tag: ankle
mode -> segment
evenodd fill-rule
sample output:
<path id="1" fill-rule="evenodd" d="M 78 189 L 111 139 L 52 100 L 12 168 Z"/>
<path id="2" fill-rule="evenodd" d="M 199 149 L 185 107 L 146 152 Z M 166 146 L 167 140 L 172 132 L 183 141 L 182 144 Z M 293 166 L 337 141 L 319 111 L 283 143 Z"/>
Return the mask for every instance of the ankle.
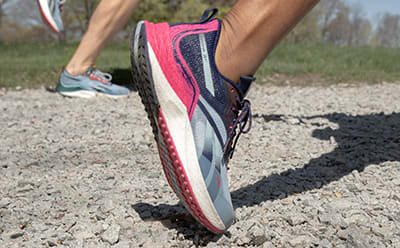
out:
<path id="1" fill-rule="evenodd" d="M 236 48 L 237 46 L 237 42 L 232 35 L 235 32 L 232 28 L 232 23 L 225 17 L 221 23 L 221 31 L 219 41 L 217 45 L 215 56 L 215 60 L 217 67 L 221 74 L 228 78 L 234 82 L 237 83 L 242 75 L 240 75 L 240 69 L 236 57 L 238 56 L 238 52 Z"/>
<path id="2" fill-rule="evenodd" d="M 237 84 L 241 75 L 238 74 L 238 70 L 232 69 L 235 67 L 228 60 L 227 62 L 227 58 L 231 58 L 232 54 L 226 51 L 229 49 L 221 48 L 217 48 L 215 56 L 215 62 L 218 69 L 221 74 L 225 77 L 231 80 Z M 219 47 L 221 46 L 216 46 Z"/>
<path id="3" fill-rule="evenodd" d="M 74 76 L 81 75 L 86 73 L 88 69 L 91 65 L 87 66 L 83 65 L 79 66 L 73 65 L 68 64 L 65 68 L 65 69 L 70 75 Z"/>

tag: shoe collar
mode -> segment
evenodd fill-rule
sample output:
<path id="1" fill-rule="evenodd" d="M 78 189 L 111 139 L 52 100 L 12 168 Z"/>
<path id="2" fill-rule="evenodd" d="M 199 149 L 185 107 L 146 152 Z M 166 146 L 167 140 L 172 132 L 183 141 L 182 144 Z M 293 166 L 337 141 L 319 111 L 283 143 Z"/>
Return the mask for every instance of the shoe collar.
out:
<path id="1" fill-rule="evenodd" d="M 257 79 L 251 76 L 241 76 L 239 82 L 240 83 L 236 83 L 231 80 L 220 73 L 218 68 L 215 63 L 215 59 L 214 61 L 214 65 L 217 72 L 229 83 L 236 89 L 238 93 L 241 100 L 245 98 L 249 90 L 252 83 L 253 82 Z M 217 39 L 215 40 L 214 49 L 214 54 L 218 43 L 221 31 L 221 21 L 214 17 L 218 14 L 218 9 L 216 8 L 209 8 L 204 11 L 203 15 L 198 22 L 193 23 L 196 24 L 204 24 L 211 21 L 217 20 L 218 22 L 218 30 Z"/>

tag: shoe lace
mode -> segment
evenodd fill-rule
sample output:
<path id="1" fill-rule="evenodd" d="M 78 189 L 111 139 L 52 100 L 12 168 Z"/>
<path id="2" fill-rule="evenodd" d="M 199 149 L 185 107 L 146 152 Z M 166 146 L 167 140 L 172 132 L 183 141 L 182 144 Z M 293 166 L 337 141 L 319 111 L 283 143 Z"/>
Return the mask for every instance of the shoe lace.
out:
<path id="1" fill-rule="evenodd" d="M 112 75 L 111 74 L 102 72 L 98 69 L 94 67 L 92 67 L 91 69 L 90 67 L 88 74 L 97 78 L 103 79 L 100 81 L 109 85 L 113 84 L 111 83 L 112 79 Z"/>
<path id="2" fill-rule="evenodd" d="M 235 117 L 229 131 L 227 141 L 224 150 L 228 155 L 230 159 L 233 157 L 234 151 L 238 140 L 241 134 L 245 134 L 249 132 L 251 128 L 252 124 L 251 102 L 246 99 L 240 100 L 238 96 L 236 99 L 237 107 L 233 106 L 231 110 L 235 115 Z M 239 128 L 239 133 L 236 132 L 237 128 Z"/>

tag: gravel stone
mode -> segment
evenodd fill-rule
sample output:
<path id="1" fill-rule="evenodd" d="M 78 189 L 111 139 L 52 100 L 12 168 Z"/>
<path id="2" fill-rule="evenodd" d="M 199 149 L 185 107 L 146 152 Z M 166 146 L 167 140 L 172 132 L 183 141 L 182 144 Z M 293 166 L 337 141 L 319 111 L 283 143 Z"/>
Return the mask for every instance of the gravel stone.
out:
<path id="1" fill-rule="evenodd" d="M 250 238 L 246 236 L 244 236 L 240 237 L 237 241 L 236 244 L 240 246 L 244 246 L 250 244 L 251 240 Z"/>
<path id="2" fill-rule="evenodd" d="M 291 237 L 293 238 L 288 239 L 288 244 L 293 247 L 306 247 L 310 242 L 309 237 L 305 235 L 300 235 L 302 236 Z"/>
<path id="3" fill-rule="evenodd" d="M 367 247 L 369 246 L 367 238 L 367 236 L 360 228 L 355 225 L 353 225 L 349 227 L 348 240 L 354 247 Z"/>
<path id="4" fill-rule="evenodd" d="M 339 230 L 337 233 L 338 238 L 342 239 L 343 240 L 347 240 L 349 235 L 350 231 L 349 229 L 345 229 L 343 230 Z"/>
<path id="5" fill-rule="evenodd" d="M 262 247 L 265 248 L 272 248 L 276 247 L 272 242 L 268 241 L 264 243 Z"/>
<path id="6" fill-rule="evenodd" d="M 111 199 L 107 199 L 106 201 L 105 199 L 104 205 L 102 207 L 102 211 L 105 215 L 106 214 L 111 211 L 115 208 L 115 205 Z"/>
<path id="7" fill-rule="evenodd" d="M 83 231 L 81 232 L 77 232 L 79 233 L 74 234 L 74 237 L 78 239 L 87 239 L 95 237 L 95 234 L 91 233 L 92 232 Z"/>
<path id="8" fill-rule="evenodd" d="M 8 206 L 11 202 L 12 201 L 8 198 L 2 198 L 4 199 L 0 199 L 0 208 L 4 208 Z"/>
<path id="9" fill-rule="evenodd" d="M 12 239 L 16 239 L 23 236 L 24 234 L 24 232 L 19 232 L 17 231 L 12 233 L 8 236 Z"/>
<path id="10" fill-rule="evenodd" d="M 113 245 L 113 248 L 129 248 L 134 247 L 133 243 L 132 243 L 128 241 L 124 241 L 120 242 L 116 243 L 118 244 Z"/>
<path id="11" fill-rule="evenodd" d="M 127 99 L 77 99 L 65 98 L 42 89 L 0 90 L 0 239 L 0 247 L 159 247 L 394 247 L 400 247 L 400 126 L 400 83 L 351 86 L 340 85 L 323 87 L 281 87 L 254 85 L 248 97 L 252 102 L 253 119 L 251 132 L 241 136 L 230 164 L 229 176 L 231 193 L 236 216 L 235 222 L 225 235 L 214 235 L 196 222 L 179 202 L 163 175 L 155 142 L 144 109 L 136 92 Z"/>
<path id="12" fill-rule="evenodd" d="M 101 236 L 102 240 L 106 242 L 107 242 L 112 245 L 116 243 L 119 239 L 120 226 L 115 224 L 112 224 Z"/>
<path id="13" fill-rule="evenodd" d="M 288 222 L 291 226 L 296 226 L 304 223 L 307 222 L 307 216 L 306 216 L 303 214 L 290 214 L 290 215 L 285 217 Z"/>
<path id="14" fill-rule="evenodd" d="M 318 246 L 319 244 L 319 247 L 324 248 L 331 248 L 332 246 L 332 245 L 329 240 L 325 239 L 323 239 L 319 242 Z"/>
<path id="15" fill-rule="evenodd" d="M 47 244 L 49 247 L 54 247 L 58 245 L 56 242 L 49 240 L 48 239 Z"/>

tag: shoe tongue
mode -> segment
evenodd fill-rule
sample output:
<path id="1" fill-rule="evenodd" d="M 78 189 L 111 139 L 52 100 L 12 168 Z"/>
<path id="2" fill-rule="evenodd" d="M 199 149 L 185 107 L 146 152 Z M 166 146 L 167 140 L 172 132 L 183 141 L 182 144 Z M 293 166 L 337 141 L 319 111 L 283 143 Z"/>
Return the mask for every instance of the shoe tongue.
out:
<path id="1" fill-rule="evenodd" d="M 237 87 L 240 92 L 241 97 L 244 98 L 247 94 L 253 81 L 255 81 L 255 78 L 253 77 L 245 76 L 241 76 L 238 84 Z"/>
<path id="2" fill-rule="evenodd" d="M 93 72 L 95 68 L 92 66 L 91 66 L 87 69 L 86 74 L 89 75 Z"/>
<path id="3" fill-rule="evenodd" d="M 238 83 L 236 83 L 232 81 L 229 79 L 225 78 L 230 85 L 232 85 L 232 87 L 236 89 L 237 94 L 239 95 L 240 99 L 244 99 L 246 96 L 249 90 L 252 83 L 253 82 L 254 82 L 256 78 L 248 76 L 241 76 Z"/>

